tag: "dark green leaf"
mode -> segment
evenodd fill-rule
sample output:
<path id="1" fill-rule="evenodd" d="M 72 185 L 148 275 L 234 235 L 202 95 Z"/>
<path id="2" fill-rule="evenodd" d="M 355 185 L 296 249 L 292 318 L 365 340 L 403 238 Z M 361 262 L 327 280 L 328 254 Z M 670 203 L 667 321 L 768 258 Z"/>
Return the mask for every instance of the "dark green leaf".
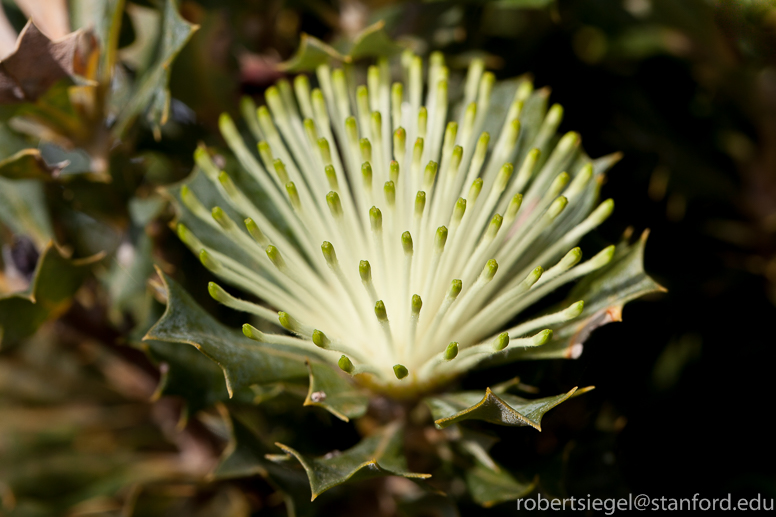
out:
<path id="1" fill-rule="evenodd" d="M 302 33 L 299 47 L 293 56 L 287 61 L 280 64 L 279 68 L 285 71 L 291 72 L 308 71 L 315 70 L 319 65 L 329 63 L 332 59 L 339 62 L 347 61 L 347 57 L 341 54 L 333 48 L 315 37 Z"/>
<path id="2" fill-rule="evenodd" d="M 24 149 L 5 159 L 0 162 L 0 176 L 10 179 L 32 179 L 49 180 L 58 174 L 60 167 L 50 167 L 41 156 L 37 149 Z"/>
<path id="3" fill-rule="evenodd" d="M 226 419 L 230 429 L 231 439 L 214 474 L 217 479 L 226 479 L 247 477 L 258 475 L 264 478 L 277 490 L 282 493 L 286 504 L 289 517 L 296 517 L 312 513 L 312 504 L 306 500 L 308 482 L 303 470 L 289 465 L 282 464 L 265 459 L 269 449 L 252 430 L 233 415 L 228 415 Z"/>
<path id="4" fill-rule="evenodd" d="M 484 507 L 490 507 L 496 504 L 509 501 L 513 502 L 519 498 L 523 497 L 532 491 L 536 485 L 536 479 L 530 483 L 522 483 L 518 481 L 504 469 L 495 464 L 495 469 L 478 462 L 473 468 L 467 469 L 465 475 L 467 487 L 474 501 Z"/>
<path id="5" fill-rule="evenodd" d="M 0 221 L 9 227 L 14 233 L 29 236 L 40 249 L 54 236 L 44 196 L 43 185 L 39 180 L 8 180 L 0 177 Z"/>
<path id="6" fill-rule="evenodd" d="M 308 367 L 310 380 L 308 393 L 303 405 L 313 405 L 322 407 L 330 412 L 340 419 L 347 422 L 351 418 L 363 416 L 367 409 L 369 399 L 367 395 L 329 366 L 322 364 L 308 362 Z"/>
<path id="7" fill-rule="evenodd" d="M 182 288 L 163 273 L 159 272 L 166 287 L 168 302 L 167 308 L 161 319 L 151 328 L 144 339 L 149 339 L 177 343 L 184 343 L 195 347 L 222 368 L 230 398 L 237 391 L 255 384 L 263 384 L 306 376 L 307 372 L 304 365 L 305 355 L 304 351 L 288 346 L 282 347 L 254 341 L 220 323 L 204 311 L 196 303 Z"/>
<path id="8" fill-rule="evenodd" d="M 91 264 L 103 257 L 101 255 L 79 260 L 70 260 L 61 255 L 51 242 L 42 252 L 37 265 L 31 285 L 26 292 L 7 295 L 0 298 L 0 345 L 7 346 L 33 334 L 41 324 L 62 314 L 70 305 L 73 296 L 89 272 Z"/>
<path id="9" fill-rule="evenodd" d="M 485 395 L 478 391 L 461 392 L 428 398 L 424 400 L 431 410 L 437 428 L 443 428 L 455 423 L 470 419 L 483 420 L 491 423 L 508 426 L 531 426 L 541 431 L 541 419 L 546 412 L 569 398 L 577 391 L 576 387 L 567 393 L 545 398 L 530 400 L 507 394 L 495 395 L 490 388 L 486 388 Z"/>
<path id="10" fill-rule="evenodd" d="M 339 454 L 331 453 L 321 458 L 310 458 L 285 445 L 279 443 L 275 444 L 288 454 L 293 455 L 302 465 L 307 473 L 312 493 L 312 501 L 327 490 L 346 482 L 381 476 L 397 475 L 408 478 L 423 479 L 430 477 L 430 474 L 408 472 L 402 450 L 403 435 L 397 422 L 388 426 L 378 433 L 363 440 L 357 445 Z"/>
<path id="11" fill-rule="evenodd" d="M 171 65 L 178 54 L 191 37 L 198 27 L 187 22 L 179 14 L 174 0 L 166 0 L 162 18 L 160 47 L 156 61 L 144 75 L 134 93 L 118 117 L 118 121 L 114 129 L 115 134 L 120 136 L 136 116 L 144 110 L 148 110 L 148 120 L 152 126 L 156 137 L 160 137 L 160 127 L 166 123 L 169 112 L 170 94 L 168 85 Z"/>
<path id="12" fill-rule="evenodd" d="M 364 57 L 388 57 L 401 51 L 402 47 L 395 43 L 387 34 L 384 29 L 385 25 L 385 21 L 380 21 L 362 30 L 355 38 L 353 45 L 350 50 L 348 56 L 352 60 L 358 59 Z"/>

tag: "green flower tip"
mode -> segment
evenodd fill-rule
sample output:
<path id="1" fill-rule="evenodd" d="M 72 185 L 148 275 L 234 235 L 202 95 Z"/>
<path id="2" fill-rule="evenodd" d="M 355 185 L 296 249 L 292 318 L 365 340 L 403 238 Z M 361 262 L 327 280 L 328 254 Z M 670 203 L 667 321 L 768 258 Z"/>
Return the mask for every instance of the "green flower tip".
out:
<path id="1" fill-rule="evenodd" d="M 411 303 L 412 311 L 413 315 L 417 316 L 419 313 L 422 307 L 422 300 L 420 296 L 416 294 L 415 293 L 412 297 Z"/>
<path id="2" fill-rule="evenodd" d="M 359 272 L 362 282 L 367 282 L 371 281 L 371 267 L 370 263 L 366 260 L 361 260 L 359 264 Z"/>
<path id="3" fill-rule="evenodd" d="M 251 325 L 246 323 L 242 327 L 243 334 L 250 339 L 261 342 L 265 342 L 265 337 L 263 333 Z"/>
<path id="4" fill-rule="evenodd" d="M 341 370 L 347 373 L 352 374 L 354 370 L 354 366 L 350 359 L 346 355 L 342 355 L 338 361 L 338 365 Z"/>
<path id="5" fill-rule="evenodd" d="M 407 377 L 409 373 L 407 368 L 403 365 L 399 364 L 397 364 L 393 366 L 394 373 L 397 379 L 401 380 Z"/>
<path id="6" fill-rule="evenodd" d="M 451 342 L 447 347 L 443 355 L 444 360 L 449 361 L 455 358 L 458 354 L 459 348 L 459 344 L 456 342 Z"/>
<path id="7" fill-rule="evenodd" d="M 388 320 L 387 313 L 384 302 L 382 300 L 378 300 L 375 305 L 375 314 L 380 322 L 385 322 Z"/>
<path id="8" fill-rule="evenodd" d="M 545 329 L 532 337 L 532 343 L 534 346 L 538 346 L 542 345 L 546 343 L 551 339 L 553 332 L 551 329 Z"/>
<path id="9" fill-rule="evenodd" d="M 505 332 L 498 335 L 497 337 L 493 342 L 493 347 L 494 351 L 499 351 L 503 350 L 508 346 L 510 338 L 509 337 L 509 333 Z"/>
<path id="10" fill-rule="evenodd" d="M 314 344 L 320 348 L 324 349 L 328 349 L 331 343 L 327 336 L 323 332 L 319 330 L 315 329 L 312 335 L 312 340 Z"/>
<path id="11" fill-rule="evenodd" d="M 411 254 L 413 251 L 413 241 L 411 235 L 409 231 L 406 231 L 402 233 L 401 239 L 403 248 L 405 254 Z"/>
<path id="12" fill-rule="evenodd" d="M 222 303 L 230 297 L 228 295 L 223 288 L 214 282 L 208 282 L 208 291 L 210 296 L 216 301 Z"/>

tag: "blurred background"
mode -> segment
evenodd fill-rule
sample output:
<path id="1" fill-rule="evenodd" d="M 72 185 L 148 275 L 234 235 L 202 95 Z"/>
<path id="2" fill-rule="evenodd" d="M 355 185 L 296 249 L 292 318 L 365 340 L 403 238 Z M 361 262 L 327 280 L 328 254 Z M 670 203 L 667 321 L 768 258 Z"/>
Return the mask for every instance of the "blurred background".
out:
<path id="1" fill-rule="evenodd" d="M 624 156 L 609 175 L 601 196 L 615 198 L 615 214 L 589 239 L 600 244 L 616 242 L 624 232 L 650 230 L 644 269 L 669 292 L 627 304 L 621 322 L 596 330 L 578 361 L 517 364 L 509 374 L 551 393 L 572 385 L 596 385 L 596 390 L 547 415 L 541 433 L 502 427 L 492 455 L 515 472 L 540 475 L 539 490 L 547 496 L 627 497 L 628 492 L 653 496 L 776 497 L 776 451 L 767 419 L 774 406 L 769 394 L 776 354 L 776 4 L 766 0 L 532 0 L 402 2 L 389 0 L 49 1 L 3 0 L 0 21 L 0 240 L 3 252 L 0 290 L 0 515 L 284 515 L 283 501 L 259 475 L 220 481 L 209 476 L 230 439 L 216 402 L 224 400 L 202 378 L 169 375 L 169 365 L 192 360 L 160 344 L 141 344 L 141 338 L 162 312 L 154 264 L 175 278 L 210 312 L 236 327 L 240 316 L 216 306 L 205 292 L 209 274 L 168 228 L 175 213 L 157 189 L 185 178 L 193 167 L 192 152 L 200 142 L 221 147 L 216 120 L 224 110 L 238 117 L 241 96 L 250 96 L 260 105 L 264 89 L 285 75 L 277 65 L 294 57 L 302 32 L 342 49 L 367 26 L 382 19 L 391 38 L 423 55 L 440 49 L 453 73 L 462 72 L 473 57 L 483 57 L 499 79 L 530 73 L 566 109 L 561 131 L 578 130 L 587 153 L 593 158 L 621 150 Z M 368 497 L 345 487 L 316 507 L 324 515 L 358 515 Z M 353 426 L 315 420 L 322 453 L 355 443 Z M 513 514 L 510 502 L 487 511 L 464 501 L 460 515 Z M 53 44 L 23 30 L 30 15 Z M 407 514 L 456 515 L 455 510 L 441 506 Z M 81 27 L 93 27 L 95 37 L 67 35 Z M 35 292 L 36 304 L 13 293 Z M 90 80 L 72 83 L 74 73 Z M 467 383 L 482 385 L 476 373 Z"/>

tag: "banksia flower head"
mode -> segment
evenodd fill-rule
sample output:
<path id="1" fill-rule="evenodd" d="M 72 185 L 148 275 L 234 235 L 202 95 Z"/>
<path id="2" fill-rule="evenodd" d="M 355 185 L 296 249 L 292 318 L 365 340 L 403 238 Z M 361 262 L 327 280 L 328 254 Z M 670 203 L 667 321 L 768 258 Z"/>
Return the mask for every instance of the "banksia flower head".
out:
<path id="1" fill-rule="evenodd" d="M 424 86 L 422 58 L 405 52 L 398 67 L 406 81 L 394 83 L 387 59 L 369 67 L 364 85 L 343 70 L 317 67 L 317 89 L 304 74 L 266 90 L 266 105 L 255 110 L 249 100 L 243 105 L 247 124 L 259 145 L 247 143 L 227 114 L 220 119 L 221 132 L 239 162 L 241 180 L 253 189 L 242 189 L 231 175 L 219 169 L 203 147 L 197 151 L 195 161 L 229 206 L 208 207 L 186 186 L 180 191 L 181 200 L 193 215 L 258 263 L 257 269 L 198 237 L 182 222 L 179 235 L 217 277 L 262 299 L 261 305 L 237 298 L 213 282 L 210 286 L 211 297 L 232 308 L 253 314 L 274 329 L 266 332 L 246 323 L 244 334 L 257 341 L 308 351 L 357 378 L 365 386 L 400 397 L 425 392 L 482 363 L 528 358 L 551 340 L 553 326 L 579 318 L 586 300 L 576 300 L 556 312 L 525 320 L 519 317 L 551 291 L 608 265 L 615 254 L 611 245 L 584 259 L 576 243 L 613 213 L 613 201 L 596 202 L 603 171 L 618 158 L 588 159 L 581 150 L 579 134 L 555 135 L 564 111 L 558 104 L 547 109 L 548 90 L 535 90 L 528 78 L 496 86 L 494 75 L 474 59 L 462 84 L 453 85 L 441 54 L 431 54 Z M 555 351 L 555 356 L 578 357 L 582 346 L 580 341 Z M 506 107 L 492 105 L 495 94 L 512 96 Z"/>

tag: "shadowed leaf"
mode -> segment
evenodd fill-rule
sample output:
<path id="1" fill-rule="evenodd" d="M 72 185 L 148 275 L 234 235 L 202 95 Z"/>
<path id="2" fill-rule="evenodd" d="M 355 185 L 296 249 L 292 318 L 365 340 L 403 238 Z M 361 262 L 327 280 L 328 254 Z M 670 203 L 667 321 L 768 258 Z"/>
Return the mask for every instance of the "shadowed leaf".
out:
<path id="1" fill-rule="evenodd" d="M 443 428 L 455 423 L 470 419 L 481 420 L 496 424 L 508 426 L 531 426 L 541 431 L 541 419 L 546 412 L 568 399 L 577 391 L 576 387 L 567 393 L 545 398 L 530 400 L 507 394 L 496 395 L 487 387 L 484 397 L 479 391 L 462 392 L 424 399 L 426 403 L 430 408 L 437 428 Z"/>
<path id="2" fill-rule="evenodd" d="M 225 450 L 220 463 L 213 475 L 217 479 L 228 479 L 248 477 L 258 475 L 264 478 L 277 490 L 283 495 L 289 517 L 299 517 L 311 514 L 314 509 L 306 497 L 308 482 L 303 470 L 293 465 L 280 464 L 265 458 L 266 454 L 270 452 L 268 448 L 254 432 L 236 417 L 223 411 L 230 431 L 230 441 Z"/>
<path id="3" fill-rule="evenodd" d="M 34 179 L 49 180 L 57 175 L 61 169 L 60 167 L 50 167 L 45 161 L 37 149 L 24 149 L 0 162 L 0 176 L 10 179 Z"/>
<path id="4" fill-rule="evenodd" d="M 518 481 L 504 469 L 497 466 L 495 470 L 478 462 L 472 468 L 467 469 L 465 477 L 468 490 L 475 502 L 480 505 L 487 508 L 499 503 L 510 501 L 514 502 L 517 499 L 523 497 L 532 491 L 536 485 L 536 479 L 530 483 L 522 483 Z"/>
<path id="5" fill-rule="evenodd" d="M 322 364 L 308 362 L 308 367 L 310 380 L 308 393 L 303 405 L 313 405 L 322 407 L 340 419 L 347 422 L 351 418 L 356 418 L 364 415 L 367 409 L 369 399 L 367 395 L 360 391 L 350 382 L 330 367 Z"/>
<path id="6" fill-rule="evenodd" d="M 0 346 L 5 347 L 33 334 L 41 324 L 60 315 L 70 306 L 73 296 L 90 270 L 90 265 L 102 258 L 101 254 L 86 259 L 70 260 L 62 256 L 51 242 L 41 253 L 30 287 L 26 292 L 7 295 L 0 298 Z"/>
<path id="7" fill-rule="evenodd" d="M 327 490 L 348 481 L 353 481 L 375 477 L 396 475 L 408 478 L 423 479 L 430 477 L 430 474 L 408 472 L 402 450 L 403 435 L 397 423 L 388 426 L 378 433 L 363 440 L 357 445 L 339 454 L 331 453 L 321 458 L 310 458 L 285 445 L 279 443 L 275 444 L 285 452 L 294 456 L 302 465 L 307 473 L 312 493 L 312 501 Z"/>
<path id="8" fill-rule="evenodd" d="M 122 135 L 130 123 L 142 110 L 147 110 L 147 120 L 151 124 L 156 139 L 160 138 L 161 126 L 165 124 L 169 115 L 170 99 L 169 82 L 171 65 L 173 61 L 184 46 L 199 27 L 191 24 L 184 20 L 180 15 L 174 0 L 166 0 L 163 12 L 161 30 L 161 39 L 156 62 L 146 71 L 137 88 L 120 114 L 114 131 L 116 135 Z"/>

